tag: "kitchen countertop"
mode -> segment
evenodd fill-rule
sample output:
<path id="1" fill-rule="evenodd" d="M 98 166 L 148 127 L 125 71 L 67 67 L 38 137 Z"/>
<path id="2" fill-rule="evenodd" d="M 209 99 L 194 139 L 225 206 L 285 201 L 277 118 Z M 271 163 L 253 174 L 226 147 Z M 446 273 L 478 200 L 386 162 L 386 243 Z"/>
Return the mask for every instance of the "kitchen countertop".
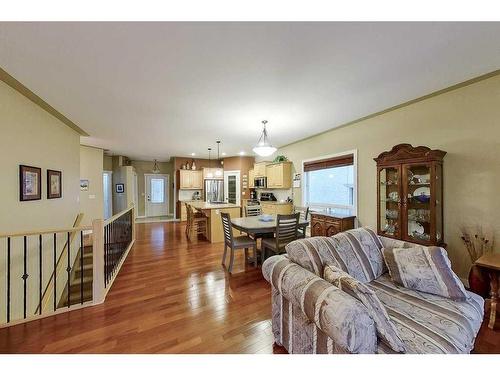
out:
<path id="1" fill-rule="evenodd" d="M 240 208 L 241 206 L 237 204 L 227 203 L 216 204 L 202 201 L 194 201 L 189 204 L 196 209 L 205 210 L 219 209 L 234 208 Z"/>
<path id="2" fill-rule="evenodd" d="M 270 201 L 260 201 L 260 204 L 267 204 L 284 205 L 291 205 L 294 203 L 290 202 L 286 202 Z"/>

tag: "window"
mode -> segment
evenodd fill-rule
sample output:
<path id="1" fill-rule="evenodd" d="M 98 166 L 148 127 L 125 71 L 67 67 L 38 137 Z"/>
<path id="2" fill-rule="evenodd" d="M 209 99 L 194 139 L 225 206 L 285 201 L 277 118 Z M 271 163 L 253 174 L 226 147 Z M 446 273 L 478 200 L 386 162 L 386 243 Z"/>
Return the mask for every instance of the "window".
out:
<path id="1" fill-rule="evenodd" d="M 164 180 L 163 178 L 157 179 L 159 178 L 152 178 L 151 181 L 151 202 L 154 203 L 164 203 Z"/>
<path id="2" fill-rule="evenodd" d="M 350 154 L 339 156 L 332 158 L 304 162 L 304 203 L 313 209 L 322 210 L 327 209 L 339 214 L 356 215 L 356 193 L 354 160 L 354 156 L 351 152 Z"/>

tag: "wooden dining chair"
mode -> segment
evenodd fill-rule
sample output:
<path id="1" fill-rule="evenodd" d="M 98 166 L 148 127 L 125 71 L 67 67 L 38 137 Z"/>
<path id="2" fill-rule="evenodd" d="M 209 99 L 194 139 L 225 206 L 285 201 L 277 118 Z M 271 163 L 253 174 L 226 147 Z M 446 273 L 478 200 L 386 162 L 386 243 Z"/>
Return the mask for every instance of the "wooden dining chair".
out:
<path id="1" fill-rule="evenodd" d="M 261 206 L 259 205 L 252 205 L 248 206 L 249 205 L 245 206 L 245 215 L 246 217 L 255 216 L 261 215 Z"/>
<path id="2" fill-rule="evenodd" d="M 308 221 L 310 212 L 309 211 L 309 207 L 301 207 L 295 206 L 294 208 L 294 212 L 300 214 L 299 219 L 299 221 Z M 306 234 L 307 226 L 306 227 L 300 228 L 298 229 L 298 233 L 297 237 L 300 239 L 301 238 L 305 238 Z"/>
<path id="3" fill-rule="evenodd" d="M 282 215 L 278 214 L 277 217 L 276 236 L 273 238 L 266 238 L 262 239 L 261 245 L 262 249 L 263 261 L 267 259 L 267 255 L 268 251 L 269 251 L 275 254 L 279 254 L 285 252 L 285 245 L 297 239 L 298 226 L 300 213 L 296 213 L 289 215 Z"/>
<path id="4" fill-rule="evenodd" d="M 230 250 L 230 261 L 228 270 L 230 274 L 232 271 L 234 259 L 234 254 L 235 250 L 240 249 L 244 249 L 245 253 L 245 263 L 248 258 L 248 249 L 252 247 L 254 256 L 253 258 L 254 266 L 257 267 L 257 246 L 255 240 L 247 236 L 242 236 L 234 237 L 233 230 L 229 213 L 221 213 L 221 217 L 224 235 L 224 252 L 221 264 L 225 266 L 225 261 L 228 247 Z"/>
<path id="5" fill-rule="evenodd" d="M 197 238 L 200 233 L 206 238 L 208 238 L 208 233 L 207 228 L 208 224 L 207 221 L 207 217 L 203 215 L 195 214 L 191 205 L 186 204 L 187 214 L 187 219 L 186 234 L 189 240 L 193 240 L 193 237 Z"/>

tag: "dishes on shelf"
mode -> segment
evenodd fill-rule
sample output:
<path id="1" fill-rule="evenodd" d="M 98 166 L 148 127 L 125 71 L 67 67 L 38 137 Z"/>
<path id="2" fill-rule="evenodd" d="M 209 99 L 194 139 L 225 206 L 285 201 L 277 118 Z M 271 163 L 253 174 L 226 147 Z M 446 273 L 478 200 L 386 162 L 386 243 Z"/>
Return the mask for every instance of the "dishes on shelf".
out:
<path id="1" fill-rule="evenodd" d="M 388 198 L 392 201 L 398 201 L 399 199 L 399 195 L 397 191 L 393 191 L 395 192 L 391 192 L 388 194 Z"/>
<path id="2" fill-rule="evenodd" d="M 413 198 L 422 203 L 426 203 L 430 201 L 430 187 L 425 186 L 421 186 L 423 187 L 416 188 L 413 193 Z"/>
<path id="3" fill-rule="evenodd" d="M 413 234 L 415 233 L 418 234 L 424 234 L 425 232 L 423 225 L 416 221 L 410 221 L 408 222 L 409 232 Z"/>
<path id="4" fill-rule="evenodd" d="M 398 217 L 398 211 L 396 210 L 387 210 L 386 213 L 386 218 L 391 219 L 397 219 Z"/>

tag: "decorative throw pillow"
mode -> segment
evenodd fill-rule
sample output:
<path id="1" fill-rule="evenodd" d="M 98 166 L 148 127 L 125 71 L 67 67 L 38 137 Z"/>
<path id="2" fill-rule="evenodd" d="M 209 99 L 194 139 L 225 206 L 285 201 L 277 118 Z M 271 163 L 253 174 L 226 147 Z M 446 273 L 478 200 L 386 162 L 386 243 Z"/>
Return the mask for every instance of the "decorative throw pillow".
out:
<path id="1" fill-rule="evenodd" d="M 332 265 L 326 265 L 324 269 L 324 279 L 361 302 L 366 308 L 368 313 L 375 323 L 377 333 L 380 338 L 384 342 L 397 352 L 405 352 L 405 346 L 398 334 L 395 326 L 391 321 L 385 308 L 375 293 L 367 286 L 340 269 Z"/>
<path id="2" fill-rule="evenodd" d="M 384 258 L 392 280 L 396 283 L 410 289 L 442 296 L 457 301 L 463 301 L 469 298 L 461 281 L 451 269 L 451 264 L 444 249 L 440 247 L 430 246 L 432 247 L 416 246 L 411 248 L 383 248 Z"/>

